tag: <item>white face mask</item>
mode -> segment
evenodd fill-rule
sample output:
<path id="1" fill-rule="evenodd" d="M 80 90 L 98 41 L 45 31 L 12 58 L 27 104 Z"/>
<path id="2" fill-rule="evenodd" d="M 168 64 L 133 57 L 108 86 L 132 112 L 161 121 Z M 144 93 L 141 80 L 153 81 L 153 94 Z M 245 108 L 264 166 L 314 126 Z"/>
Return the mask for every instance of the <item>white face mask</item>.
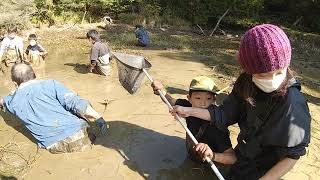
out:
<path id="1" fill-rule="evenodd" d="M 273 78 L 271 79 L 261 79 L 257 78 L 254 76 L 253 75 L 252 80 L 258 88 L 267 93 L 270 93 L 278 89 L 284 80 L 285 80 L 286 76 L 287 68 L 286 68 L 282 70 L 280 74 L 273 76 Z"/>
<path id="2" fill-rule="evenodd" d="M 9 34 L 8 36 L 10 40 L 13 40 L 14 39 L 16 35 L 14 34 Z"/>
<path id="3" fill-rule="evenodd" d="M 35 46 L 36 45 L 36 41 L 34 40 L 30 40 L 29 44 L 32 46 Z"/>

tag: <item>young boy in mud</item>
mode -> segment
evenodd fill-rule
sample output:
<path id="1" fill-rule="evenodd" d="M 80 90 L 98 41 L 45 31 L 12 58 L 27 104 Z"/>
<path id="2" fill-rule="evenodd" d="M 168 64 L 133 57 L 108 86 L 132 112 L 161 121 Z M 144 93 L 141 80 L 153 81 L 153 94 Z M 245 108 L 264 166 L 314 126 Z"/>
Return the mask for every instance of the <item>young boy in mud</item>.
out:
<path id="1" fill-rule="evenodd" d="M 101 41 L 99 33 L 95 30 L 89 30 L 86 35 L 88 40 L 89 40 L 92 45 L 92 47 L 90 53 L 90 59 L 89 72 L 93 72 L 94 69 L 98 74 L 100 74 L 106 76 L 110 75 L 111 69 L 111 67 L 109 63 L 110 55 L 110 51 L 108 47 L 103 43 Z"/>
<path id="2" fill-rule="evenodd" d="M 229 137 L 229 133 L 228 129 L 219 129 L 215 126 L 206 121 L 199 118 L 191 117 L 187 117 L 186 120 L 187 126 L 192 133 L 199 142 L 208 144 L 213 150 L 215 156 L 212 160 L 220 162 L 226 164 L 233 164 L 236 160 L 235 155 Z M 157 94 L 157 90 L 161 90 L 172 106 L 177 105 L 188 107 L 192 107 L 203 108 L 207 109 L 210 106 L 215 106 L 217 88 L 214 82 L 209 78 L 205 76 L 199 76 L 192 79 L 189 89 L 189 94 L 187 95 L 187 99 L 175 99 L 168 93 L 163 90 L 163 86 L 160 81 L 155 80 L 152 87 L 156 95 Z M 199 157 L 194 149 L 194 145 L 189 136 L 187 134 L 186 139 L 186 146 L 189 158 L 197 163 L 202 161 L 197 157 Z"/>
<path id="3" fill-rule="evenodd" d="M 38 43 L 38 39 L 36 35 L 37 34 L 30 34 L 28 38 L 29 42 L 29 45 L 26 49 L 25 53 L 26 57 L 26 61 L 32 65 L 34 68 L 34 66 L 38 66 L 42 64 L 44 60 L 46 55 L 48 54 L 46 50 Z"/>
<path id="4" fill-rule="evenodd" d="M 18 31 L 17 27 L 15 26 L 9 26 L 7 30 L 7 36 L 5 37 L 1 43 L 0 50 L 0 56 L 1 64 L 3 64 L 8 67 L 12 67 L 11 66 L 18 61 L 22 61 L 23 46 L 23 42 L 22 38 L 17 35 Z"/>

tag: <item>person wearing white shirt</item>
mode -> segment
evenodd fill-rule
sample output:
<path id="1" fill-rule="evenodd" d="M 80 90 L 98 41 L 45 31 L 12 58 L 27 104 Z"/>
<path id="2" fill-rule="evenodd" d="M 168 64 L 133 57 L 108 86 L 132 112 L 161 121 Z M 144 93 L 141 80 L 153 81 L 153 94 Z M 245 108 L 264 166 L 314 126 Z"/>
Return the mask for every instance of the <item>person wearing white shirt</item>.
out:
<path id="1" fill-rule="evenodd" d="M 22 60 L 23 46 L 23 39 L 17 35 L 17 27 L 15 26 L 13 26 L 8 28 L 7 33 L 8 33 L 1 43 L 0 50 L 0 57 L 1 61 L 3 58 L 3 61 L 7 67 L 11 67 L 17 60 Z"/>

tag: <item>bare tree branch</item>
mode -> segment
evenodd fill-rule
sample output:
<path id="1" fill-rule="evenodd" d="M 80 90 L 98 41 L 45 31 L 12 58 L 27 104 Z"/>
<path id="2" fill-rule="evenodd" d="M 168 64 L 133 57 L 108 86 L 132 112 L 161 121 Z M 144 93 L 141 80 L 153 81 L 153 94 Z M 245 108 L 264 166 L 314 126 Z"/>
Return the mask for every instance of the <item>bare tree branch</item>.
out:
<path id="1" fill-rule="evenodd" d="M 212 36 L 218 27 L 221 21 L 229 11 L 231 8 L 230 6 L 219 19 L 213 30 L 210 35 L 211 36 Z"/>
<path id="2" fill-rule="evenodd" d="M 82 18 L 81 24 L 85 23 L 84 22 L 85 17 L 87 13 L 86 9 L 85 11 Z"/>
<path id="3" fill-rule="evenodd" d="M 205 32 L 203 30 L 200 25 L 197 24 L 197 27 L 200 29 L 204 36 L 206 36 Z"/>
<path id="4" fill-rule="evenodd" d="M 293 26 L 295 26 L 302 20 L 303 16 L 300 16 L 293 24 Z"/>

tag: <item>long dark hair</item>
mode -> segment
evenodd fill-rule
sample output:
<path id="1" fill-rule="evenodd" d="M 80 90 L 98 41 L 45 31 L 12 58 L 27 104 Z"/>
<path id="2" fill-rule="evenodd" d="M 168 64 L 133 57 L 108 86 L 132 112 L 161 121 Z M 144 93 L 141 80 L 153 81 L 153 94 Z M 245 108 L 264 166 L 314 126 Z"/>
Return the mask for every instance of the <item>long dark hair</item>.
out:
<path id="1" fill-rule="evenodd" d="M 234 92 L 238 95 L 245 101 L 252 106 L 255 106 L 255 101 L 254 97 L 255 97 L 259 89 L 258 88 L 252 81 L 252 75 L 244 72 L 240 74 L 240 75 L 236 81 L 234 86 L 233 91 Z M 293 77 L 294 78 L 295 73 L 289 68 L 288 69 L 286 78 L 277 90 L 269 94 L 272 96 L 276 96 L 281 97 L 285 96 L 287 89 L 290 85 L 290 81 Z"/>

